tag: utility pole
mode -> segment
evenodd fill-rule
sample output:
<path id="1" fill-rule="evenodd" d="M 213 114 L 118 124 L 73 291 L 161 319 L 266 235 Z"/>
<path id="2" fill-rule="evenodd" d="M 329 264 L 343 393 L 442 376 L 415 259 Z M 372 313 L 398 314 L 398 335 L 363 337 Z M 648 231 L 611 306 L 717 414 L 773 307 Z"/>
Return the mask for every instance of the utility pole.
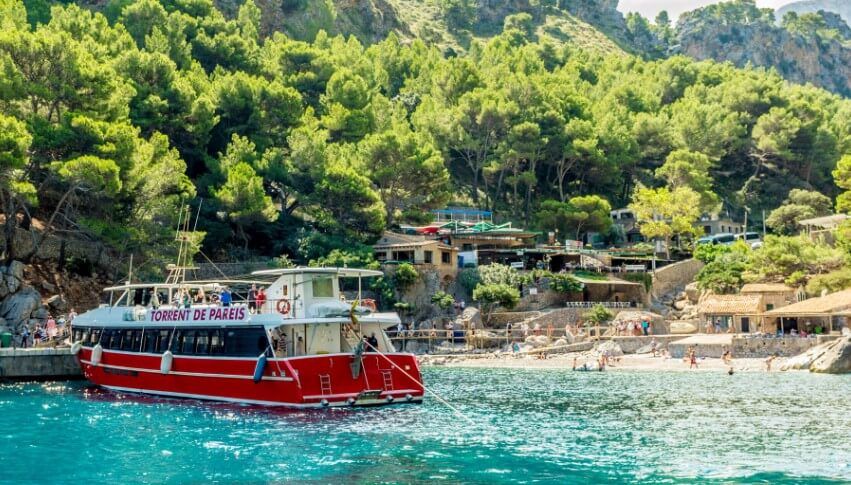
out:
<path id="1" fill-rule="evenodd" d="M 766 233 L 765 211 L 763 208 L 762 213 L 762 223 L 763 229 L 762 227 L 763 236 L 763 240 L 765 239 Z"/>

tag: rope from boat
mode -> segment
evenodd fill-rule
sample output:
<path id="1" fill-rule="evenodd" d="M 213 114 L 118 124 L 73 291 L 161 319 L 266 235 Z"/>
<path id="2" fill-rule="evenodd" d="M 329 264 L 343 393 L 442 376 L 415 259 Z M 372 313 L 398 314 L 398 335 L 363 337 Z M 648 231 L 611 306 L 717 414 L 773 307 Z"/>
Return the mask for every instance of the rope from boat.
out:
<path id="1" fill-rule="evenodd" d="M 368 342 L 368 341 L 361 340 L 376 353 L 389 362 L 390 364 L 401 372 L 414 382 L 418 382 L 422 387 L 424 391 L 429 393 L 439 401 L 450 409 L 459 416 L 471 424 L 475 424 L 475 422 L 455 407 L 434 391 L 425 386 L 425 385 L 422 381 L 418 380 L 394 362 L 382 352 Z M 366 371 L 364 367 L 364 372 Z"/>

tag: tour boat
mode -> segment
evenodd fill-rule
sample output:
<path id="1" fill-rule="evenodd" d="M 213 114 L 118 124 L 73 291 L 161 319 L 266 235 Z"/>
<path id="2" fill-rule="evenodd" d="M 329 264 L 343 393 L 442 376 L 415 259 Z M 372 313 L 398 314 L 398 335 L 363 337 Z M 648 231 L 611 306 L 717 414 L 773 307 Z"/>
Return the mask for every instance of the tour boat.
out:
<path id="1" fill-rule="evenodd" d="M 383 329 L 400 324 L 396 313 L 377 313 L 373 302 L 359 298 L 362 278 L 380 276 L 378 271 L 343 268 L 296 268 L 256 271 L 250 280 L 185 281 L 186 266 L 172 267 L 169 277 L 162 284 L 126 284 L 105 289 L 111 302 L 78 316 L 73 322 L 72 345 L 85 377 L 95 384 L 115 391 L 273 406 L 308 407 L 366 406 L 423 402 L 424 388 L 415 356 L 396 352 Z M 249 286 L 265 287 L 266 299 L 247 299 Z M 345 293 L 353 294 L 352 300 L 346 300 Z"/>

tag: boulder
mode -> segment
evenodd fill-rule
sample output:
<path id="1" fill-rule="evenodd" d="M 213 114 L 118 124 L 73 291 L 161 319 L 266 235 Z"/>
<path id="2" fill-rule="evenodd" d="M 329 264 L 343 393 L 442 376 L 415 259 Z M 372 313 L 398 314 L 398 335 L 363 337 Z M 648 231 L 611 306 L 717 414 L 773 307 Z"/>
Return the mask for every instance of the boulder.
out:
<path id="1" fill-rule="evenodd" d="M 688 300 L 684 299 L 682 300 L 678 300 L 674 302 L 673 306 L 675 310 L 679 311 L 683 311 L 686 307 L 688 303 Z"/>
<path id="2" fill-rule="evenodd" d="M 24 272 L 25 266 L 21 261 L 13 260 L 6 269 L 6 274 L 15 278 L 19 281 L 23 281 L 24 277 Z"/>
<path id="3" fill-rule="evenodd" d="M 659 330 L 664 329 L 665 318 L 661 315 L 656 313 L 645 311 L 626 310 L 619 313 L 617 315 L 613 320 L 611 326 L 615 326 L 622 322 L 640 321 L 645 320 L 649 321 L 653 327 L 654 333 L 659 333 Z"/>
<path id="4" fill-rule="evenodd" d="M 810 372 L 837 374 L 842 374 L 851 373 L 851 337 L 844 337 L 837 340 L 830 345 L 821 356 L 813 362 L 810 368 Z"/>
<path id="5" fill-rule="evenodd" d="M 806 370 L 810 368 L 814 361 L 820 358 L 835 342 L 831 341 L 811 348 L 801 354 L 787 359 L 781 367 L 781 371 L 794 370 Z"/>
<path id="6" fill-rule="evenodd" d="M 546 336 L 542 335 L 531 335 L 525 339 L 525 343 L 533 348 L 545 347 L 549 345 L 549 340 Z"/>
<path id="7" fill-rule="evenodd" d="M 567 339 L 565 338 L 560 338 L 554 342 L 553 345 L 554 346 L 565 346 L 569 345 L 569 343 Z"/>
<path id="8" fill-rule="evenodd" d="M 21 281 L 15 277 L 7 274 L 5 277 L 4 275 L 5 285 L 8 289 L 8 293 L 14 293 L 18 291 L 21 286 Z"/>
<path id="9" fill-rule="evenodd" d="M 466 307 L 463 311 L 458 320 L 460 320 L 463 325 L 472 328 L 482 328 L 482 318 L 479 309 L 472 307 Z"/>
<path id="10" fill-rule="evenodd" d="M 688 300 L 692 304 L 697 304 L 699 301 L 701 293 L 700 289 L 698 287 L 696 282 L 693 282 L 686 285 L 684 292 Z"/>
<path id="11" fill-rule="evenodd" d="M 68 309 L 68 304 L 66 300 L 60 295 L 55 295 L 49 298 L 46 303 L 51 312 L 55 314 L 60 314 L 66 312 Z"/>
<path id="12" fill-rule="evenodd" d="M 625 355 L 622 349 L 616 342 L 609 340 L 597 345 L 596 350 L 600 354 L 604 353 L 608 353 L 609 356 L 615 356 L 615 357 Z"/>
<path id="13" fill-rule="evenodd" d="M 49 313 L 47 309 L 39 304 L 39 307 L 34 310 L 31 314 L 31 318 L 40 321 L 44 321 L 48 319 Z"/>
<path id="14" fill-rule="evenodd" d="M 696 324 L 690 321 L 686 321 L 670 321 L 670 327 L 669 332 L 672 334 L 689 334 L 696 333 L 698 329 Z"/>
<path id="15" fill-rule="evenodd" d="M 41 296 L 35 289 L 27 287 L 20 291 L 7 297 L 0 306 L 0 317 L 4 318 L 11 327 L 16 328 L 28 320 L 33 313 L 41 306 Z"/>
<path id="16" fill-rule="evenodd" d="M 0 333 L 12 330 L 8 325 L 6 320 L 4 318 L 0 318 Z"/>
<path id="17" fill-rule="evenodd" d="M 53 284 L 46 281 L 42 281 L 40 285 L 42 289 L 43 289 L 48 293 L 55 293 L 56 291 L 56 286 Z"/>

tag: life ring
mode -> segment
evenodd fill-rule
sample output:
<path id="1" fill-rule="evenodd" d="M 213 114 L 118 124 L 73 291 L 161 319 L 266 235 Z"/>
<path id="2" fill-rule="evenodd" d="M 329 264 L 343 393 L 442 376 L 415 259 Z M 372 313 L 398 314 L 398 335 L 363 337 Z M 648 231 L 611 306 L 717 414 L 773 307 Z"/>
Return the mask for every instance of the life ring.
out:
<path id="1" fill-rule="evenodd" d="M 376 303 L 374 299 L 363 299 L 361 302 L 361 306 L 362 306 L 369 309 L 374 312 L 377 311 Z"/>
<path id="2" fill-rule="evenodd" d="M 286 315 L 290 313 L 291 307 L 290 302 L 287 300 L 279 300 L 276 306 L 278 312 L 284 315 Z"/>

